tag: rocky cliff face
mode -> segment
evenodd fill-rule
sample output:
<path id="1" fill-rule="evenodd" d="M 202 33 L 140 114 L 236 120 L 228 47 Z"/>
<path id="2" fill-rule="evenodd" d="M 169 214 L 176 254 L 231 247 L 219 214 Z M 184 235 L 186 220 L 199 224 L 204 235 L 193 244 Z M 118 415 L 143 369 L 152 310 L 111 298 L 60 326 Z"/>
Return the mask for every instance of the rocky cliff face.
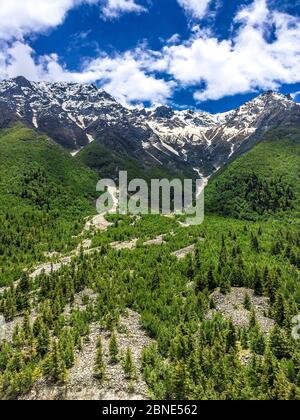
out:
<path id="1" fill-rule="evenodd" d="M 208 176 L 225 163 L 237 153 L 252 147 L 266 131 L 280 127 L 300 127 L 300 105 L 294 103 L 290 97 L 272 92 L 261 95 L 237 109 L 228 113 L 213 115 L 204 112 L 184 111 L 177 111 L 165 106 L 154 109 L 129 109 L 124 107 L 105 91 L 94 86 L 71 83 L 58 83 L 30 82 L 22 77 L 0 82 L 0 127 L 5 127 L 12 123 L 19 121 L 47 135 L 75 155 L 83 148 L 93 141 L 98 141 L 114 151 L 123 152 L 141 160 L 148 165 L 170 165 L 175 169 L 177 164 L 189 166 L 204 176 Z"/>

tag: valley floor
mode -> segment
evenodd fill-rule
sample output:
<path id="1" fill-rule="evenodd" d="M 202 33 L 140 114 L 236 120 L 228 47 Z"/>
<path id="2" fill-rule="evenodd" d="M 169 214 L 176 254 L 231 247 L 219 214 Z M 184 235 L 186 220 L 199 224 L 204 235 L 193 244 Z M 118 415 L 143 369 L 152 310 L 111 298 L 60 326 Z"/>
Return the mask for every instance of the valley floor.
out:
<path id="1" fill-rule="evenodd" d="M 60 255 L 49 249 L 48 254 L 52 260 L 31 270 L 11 287 L 1 289 L 0 308 L 6 319 L 6 341 L 1 343 L 3 355 L 0 359 L 2 398 L 37 399 L 195 399 L 277 398 L 282 389 L 278 379 L 284 378 L 286 391 L 285 399 L 297 391 L 297 376 L 288 376 L 285 363 L 294 363 L 299 346 L 289 335 L 289 323 L 296 303 L 284 298 L 287 289 L 294 289 L 293 296 L 300 296 L 299 284 L 299 267 L 286 255 L 284 243 L 287 237 L 290 243 L 298 228 L 290 224 L 280 228 L 278 222 L 258 223 L 210 217 L 200 226 L 183 227 L 178 218 L 150 217 L 138 218 L 110 216 L 107 221 L 90 225 L 79 237 L 76 249 L 67 255 Z M 265 366 L 271 356 L 276 380 L 266 390 L 263 377 Z M 105 373 L 101 381 L 96 374 L 97 350 L 100 338 L 103 346 L 102 362 Z M 118 349 L 117 361 L 112 361 L 111 346 L 112 335 L 116 337 Z M 126 354 L 131 353 L 134 374 L 126 374 Z M 16 371 L 16 360 L 12 367 L 6 364 L 5 357 L 20 358 L 21 369 Z M 258 375 L 259 387 L 251 382 L 253 375 Z M 274 250 L 279 240 L 283 243 L 282 250 Z M 238 388 L 241 381 L 245 386 Z"/>

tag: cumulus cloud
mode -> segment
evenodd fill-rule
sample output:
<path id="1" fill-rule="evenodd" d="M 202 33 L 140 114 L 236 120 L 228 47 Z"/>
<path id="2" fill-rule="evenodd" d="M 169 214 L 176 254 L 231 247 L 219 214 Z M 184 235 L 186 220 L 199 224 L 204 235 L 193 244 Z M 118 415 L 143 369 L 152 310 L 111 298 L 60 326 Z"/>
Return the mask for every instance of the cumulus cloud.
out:
<path id="1" fill-rule="evenodd" d="M 125 104 L 148 101 L 152 103 L 164 103 L 170 100 L 175 90 L 193 88 L 196 101 L 216 100 L 226 96 L 255 91 L 261 89 L 278 89 L 282 83 L 289 84 L 300 82 L 300 18 L 270 7 L 266 0 L 253 0 L 252 4 L 240 8 L 233 20 L 234 33 L 226 39 L 219 39 L 211 31 L 198 29 L 191 32 L 190 39 L 183 41 L 177 34 L 168 40 L 160 51 L 151 51 L 146 44 L 121 54 L 115 53 L 110 55 L 99 52 L 96 58 L 84 62 L 78 72 L 71 72 L 62 63 L 61 59 L 54 54 L 43 56 L 37 56 L 29 45 L 22 39 L 0 44 L 0 78 L 13 77 L 22 74 L 31 80 L 74 81 L 82 83 L 97 83 Z M 60 5 L 65 4 L 63 9 L 56 10 L 56 14 L 46 17 L 39 24 L 45 29 L 55 25 L 62 21 L 67 10 L 67 4 L 78 4 L 83 0 L 59 0 Z M 34 20 L 30 13 L 35 13 L 33 8 L 23 22 L 19 15 L 14 26 L 19 27 L 21 35 L 26 33 L 28 22 Z M 0 8 L 0 34 L 2 29 L 1 23 L 4 13 Z M 121 1 L 113 4 L 120 6 Z M 91 3 L 95 0 L 85 0 Z"/>
<path id="2" fill-rule="evenodd" d="M 134 51 L 112 57 L 106 56 L 101 57 L 87 64 L 85 71 L 92 79 L 100 82 L 104 89 L 111 93 L 123 103 L 148 101 L 152 103 L 158 102 L 160 103 L 164 102 L 171 97 L 175 83 L 156 78 L 148 69 L 149 62 L 152 60 L 150 56 L 144 55 L 143 50 L 138 48 Z"/>
<path id="3" fill-rule="evenodd" d="M 186 13 L 194 18 L 199 19 L 203 18 L 208 10 L 209 5 L 211 2 L 211 0 L 177 0 L 177 1 L 182 8 L 186 11 Z"/>
<path id="4" fill-rule="evenodd" d="M 72 8 L 81 3 L 96 3 L 98 0 L 53 0 L 49 1 L 41 0 L 8 0 L 10 1 L 2 0 L 0 10 L 0 38 L 6 40 L 17 38 L 20 39 L 25 35 L 32 33 L 37 33 L 59 25 L 63 22 L 68 11 Z"/>
<path id="5" fill-rule="evenodd" d="M 105 2 L 104 6 L 102 10 L 103 15 L 108 18 L 115 18 L 121 15 L 119 14 L 132 12 L 137 13 L 145 12 L 147 10 L 142 6 L 138 4 L 137 4 L 135 0 L 105 0 Z"/>
<path id="6" fill-rule="evenodd" d="M 146 10 L 143 7 L 136 4 L 136 0 L 0 0 L 0 39 L 4 40 L 19 39 L 28 34 L 34 33 L 38 33 L 57 26 L 63 23 L 67 13 L 73 8 L 82 4 L 98 5 L 104 16 L 111 18 L 119 17 L 121 14 L 131 12 L 141 12 Z"/>
<path id="7" fill-rule="evenodd" d="M 298 92 L 291 93 L 291 95 L 292 99 L 296 101 L 300 101 L 300 91 L 296 91 Z"/>
<path id="8" fill-rule="evenodd" d="M 6 1 L 0 0 L 0 79 L 5 79 L 22 75 L 33 81 L 43 80 L 48 81 L 74 81 L 82 83 L 98 82 L 125 104 L 134 101 L 164 101 L 171 95 L 173 83 L 158 79 L 144 70 L 143 63 L 138 61 L 134 52 L 112 57 L 103 55 L 98 59 L 86 62 L 80 72 L 69 72 L 60 62 L 59 57 L 55 54 L 37 56 L 34 51 L 25 41 L 25 36 L 36 33 L 40 33 L 49 29 L 54 28 L 63 23 L 68 12 L 73 8 L 82 4 L 98 5 L 104 18 L 118 18 L 121 14 L 130 12 L 139 13 L 145 11 L 143 7 L 137 4 L 136 0 L 12 0 Z"/>
<path id="9" fill-rule="evenodd" d="M 234 36 L 229 39 L 222 40 L 204 33 L 197 33 L 186 42 L 179 45 L 165 47 L 159 64 L 160 70 L 168 73 L 184 87 L 196 86 L 195 99 L 199 101 L 204 101 L 210 99 L 219 99 L 225 96 L 252 91 L 259 89 L 276 89 L 283 83 L 294 83 L 300 81 L 300 19 L 284 13 L 269 9 L 266 0 L 255 0 L 251 5 L 241 9 L 235 17 L 235 23 L 238 27 Z"/>
<path id="10" fill-rule="evenodd" d="M 86 61 L 79 72 L 70 72 L 59 63 L 59 57 L 55 54 L 38 57 L 35 55 L 33 49 L 24 43 L 17 41 L 0 54 L 0 79 L 16 77 L 21 74 L 30 80 L 37 81 L 43 80 L 48 81 L 72 81 L 80 83 L 98 83 L 108 92 L 118 99 L 123 105 L 129 105 L 132 103 L 139 103 L 147 101 L 151 103 L 165 103 L 172 95 L 173 90 L 175 86 L 175 82 L 169 81 L 156 77 L 153 72 L 149 71 L 149 67 L 156 57 L 155 53 L 145 52 L 143 46 L 132 51 L 121 54 L 117 54 L 110 56 L 103 54 L 96 59 Z"/>
<path id="11" fill-rule="evenodd" d="M 177 33 L 175 34 L 174 34 L 169 38 L 165 41 L 165 43 L 170 45 L 179 43 L 181 39 L 181 36 Z"/>
<path id="12" fill-rule="evenodd" d="M 16 77 L 22 75 L 30 80 L 35 81 L 45 80 L 48 81 L 56 81 L 54 80 L 63 81 L 72 80 L 73 76 L 59 64 L 59 57 L 55 54 L 40 56 L 36 56 L 34 50 L 27 44 L 21 41 L 15 41 L 12 45 L 4 44 L 0 53 L 0 79 L 6 79 Z"/>

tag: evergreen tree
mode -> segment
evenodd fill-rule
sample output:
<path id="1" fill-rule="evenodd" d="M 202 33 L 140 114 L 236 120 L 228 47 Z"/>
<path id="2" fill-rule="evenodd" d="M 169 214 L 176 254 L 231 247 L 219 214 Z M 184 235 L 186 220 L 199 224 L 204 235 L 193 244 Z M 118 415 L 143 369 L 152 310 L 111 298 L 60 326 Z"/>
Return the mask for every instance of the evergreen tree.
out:
<path id="1" fill-rule="evenodd" d="M 34 335 L 36 338 L 36 348 L 37 352 L 41 357 L 45 356 L 48 352 L 50 343 L 50 335 L 48 327 L 45 325 L 41 318 L 37 318 L 37 319 L 34 324 L 33 329 Z"/>
<path id="2" fill-rule="evenodd" d="M 264 335 L 261 330 L 260 326 L 257 323 L 251 330 L 249 335 L 250 347 L 253 353 L 257 354 L 258 355 L 264 355 L 266 347 L 266 344 Z"/>
<path id="3" fill-rule="evenodd" d="M 115 332 L 113 332 L 109 343 L 109 350 L 110 358 L 112 363 L 118 363 L 119 357 L 118 358 L 119 352 L 119 351 L 117 339 Z"/>
<path id="4" fill-rule="evenodd" d="M 30 299 L 29 295 L 30 289 L 30 280 L 28 274 L 24 273 L 23 273 L 21 277 L 18 285 L 16 291 L 16 300 L 18 311 L 22 311 L 27 310 L 30 308 Z"/>
<path id="5" fill-rule="evenodd" d="M 291 385 L 288 380 L 283 370 L 279 369 L 276 374 L 275 377 L 274 385 L 272 391 L 272 396 L 274 400 L 289 400 L 291 393 L 292 390 Z"/>
<path id="6" fill-rule="evenodd" d="M 198 293 L 203 292 L 208 286 L 207 280 L 202 273 L 198 273 L 195 279 L 196 286 L 195 287 L 195 291 Z"/>
<path id="7" fill-rule="evenodd" d="M 171 381 L 170 385 L 171 391 L 171 398 L 177 400 L 187 400 L 189 397 L 189 395 L 191 384 L 188 372 L 187 367 L 183 362 L 178 362 L 171 371 Z"/>
<path id="8" fill-rule="evenodd" d="M 231 291 L 231 287 L 230 280 L 226 277 L 223 275 L 221 276 L 220 285 L 220 292 L 225 295 L 230 293 Z"/>
<path id="9" fill-rule="evenodd" d="M 214 270 L 212 266 L 211 265 L 208 271 L 207 278 L 207 282 L 209 290 L 212 291 L 218 287 L 217 282 L 214 275 Z"/>
<path id="10" fill-rule="evenodd" d="M 252 234 L 251 241 L 251 246 L 254 251 L 258 253 L 259 251 L 260 253 L 260 247 L 259 242 L 257 236 L 253 235 Z"/>
<path id="11" fill-rule="evenodd" d="M 261 277 L 260 273 L 256 267 L 255 271 L 254 280 L 254 290 L 256 295 L 258 296 L 262 296 L 263 294 L 263 281 Z"/>
<path id="12" fill-rule="evenodd" d="M 136 378 L 136 369 L 133 358 L 132 352 L 130 348 L 128 347 L 126 351 L 125 357 L 123 362 L 123 366 L 125 374 L 127 378 L 128 379 L 132 380 Z"/>
<path id="13" fill-rule="evenodd" d="M 252 303 L 251 300 L 249 293 L 246 293 L 244 299 L 244 307 L 247 311 L 251 311 L 252 307 Z"/>
<path id="14" fill-rule="evenodd" d="M 75 360 L 74 351 L 74 339 L 72 331 L 68 328 L 69 329 L 64 329 L 61 333 L 59 339 L 59 348 L 61 356 L 62 356 L 67 369 L 71 368 L 73 365 Z"/>
<path id="15" fill-rule="evenodd" d="M 45 372 L 49 378 L 55 382 L 63 382 L 66 380 L 67 372 L 66 366 L 63 358 L 59 350 L 59 346 L 57 340 L 54 340 L 52 344 L 52 349 L 49 357 L 46 363 L 45 368 Z"/>
<path id="16" fill-rule="evenodd" d="M 257 328 L 258 325 L 255 311 L 256 310 L 252 309 L 250 314 L 249 321 L 249 328 L 250 330 L 256 328 Z"/>
<path id="17" fill-rule="evenodd" d="M 236 350 L 237 341 L 237 337 L 236 330 L 232 322 L 230 322 L 226 338 L 226 351 L 227 353 L 233 349 L 234 350 Z"/>
<path id="18" fill-rule="evenodd" d="M 283 329 L 278 326 L 274 326 L 276 327 L 272 330 L 270 337 L 270 343 L 271 349 L 274 355 L 277 359 L 289 358 L 291 355 L 291 348 L 289 338 L 288 338 L 286 333 Z"/>
<path id="19" fill-rule="evenodd" d="M 282 294 L 283 293 L 278 292 L 275 298 L 275 302 L 273 308 L 274 318 L 276 322 L 279 326 L 284 326 L 286 321 L 288 320 L 289 322 L 289 317 L 285 300 Z"/>
<path id="20" fill-rule="evenodd" d="M 100 336 L 97 343 L 97 348 L 95 364 L 94 371 L 96 378 L 100 380 L 102 382 L 105 376 L 105 364 L 104 360 L 103 351 L 102 340 Z"/>

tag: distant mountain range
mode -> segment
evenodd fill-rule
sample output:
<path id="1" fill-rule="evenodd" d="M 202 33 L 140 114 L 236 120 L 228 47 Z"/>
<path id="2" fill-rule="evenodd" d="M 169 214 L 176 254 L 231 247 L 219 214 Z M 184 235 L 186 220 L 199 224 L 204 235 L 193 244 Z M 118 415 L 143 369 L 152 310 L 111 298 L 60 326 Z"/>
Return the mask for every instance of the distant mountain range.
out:
<path id="1" fill-rule="evenodd" d="M 280 128 L 300 128 L 300 105 L 293 102 L 292 98 L 278 93 L 270 92 L 261 95 L 237 109 L 226 113 L 213 115 L 205 112 L 188 110 L 178 111 L 166 106 L 161 106 L 154 109 L 129 109 L 123 106 L 105 91 L 93 85 L 84 85 L 73 83 L 61 83 L 31 82 L 22 77 L 0 82 L 0 128 L 5 128 L 18 121 L 48 136 L 65 148 L 74 156 L 85 150 L 92 152 L 91 143 L 100 144 L 113 155 L 134 158 L 147 167 L 181 168 L 191 169 L 203 177 L 208 177 L 231 159 L 253 147 L 270 130 Z"/>

